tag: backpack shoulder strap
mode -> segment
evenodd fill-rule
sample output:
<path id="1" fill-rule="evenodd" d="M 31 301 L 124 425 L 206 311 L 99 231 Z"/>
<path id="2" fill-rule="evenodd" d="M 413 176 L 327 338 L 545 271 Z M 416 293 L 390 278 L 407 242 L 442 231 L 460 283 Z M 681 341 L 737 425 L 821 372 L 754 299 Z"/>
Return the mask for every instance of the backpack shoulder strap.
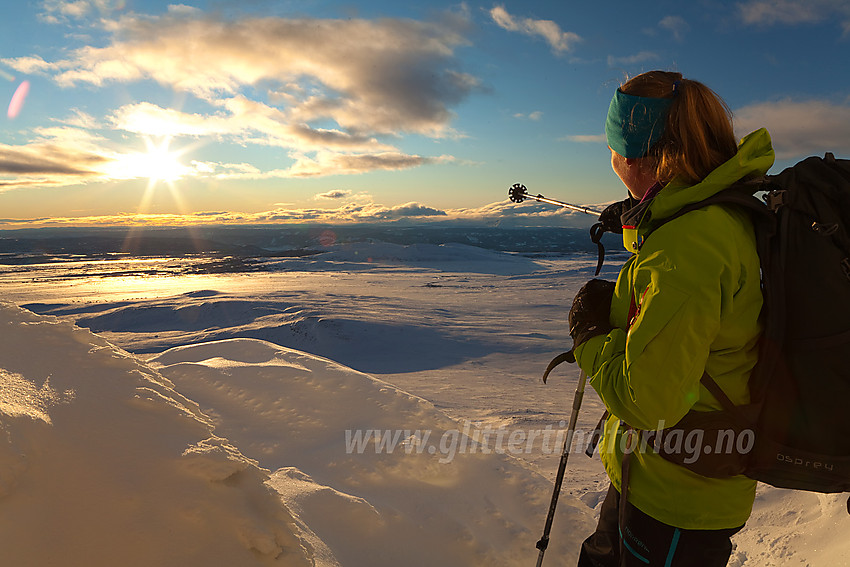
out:
<path id="1" fill-rule="evenodd" d="M 645 236 L 646 239 L 656 230 L 665 224 L 695 210 L 714 204 L 738 206 L 749 212 L 754 224 L 758 225 L 757 235 L 759 239 L 759 256 L 767 245 L 767 239 L 775 234 L 776 228 L 775 214 L 764 202 L 754 195 L 762 191 L 771 191 L 774 186 L 766 177 L 736 183 L 703 200 L 684 206 L 672 215 L 655 222 L 651 229 Z"/>
<path id="2" fill-rule="evenodd" d="M 740 206 L 759 217 L 767 218 L 772 217 L 772 213 L 765 203 L 755 196 L 756 192 L 771 190 L 771 183 L 764 178 L 751 181 L 736 183 L 710 197 L 683 207 L 673 215 L 664 219 L 661 223 L 666 223 L 687 213 L 714 204 L 727 204 Z"/>

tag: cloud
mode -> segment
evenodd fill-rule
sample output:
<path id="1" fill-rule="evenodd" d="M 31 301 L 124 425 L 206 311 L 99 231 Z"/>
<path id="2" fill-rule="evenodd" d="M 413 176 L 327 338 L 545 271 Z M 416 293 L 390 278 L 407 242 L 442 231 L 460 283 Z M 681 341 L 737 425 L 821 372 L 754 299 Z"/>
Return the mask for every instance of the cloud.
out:
<path id="1" fill-rule="evenodd" d="M 430 207 L 414 202 L 393 206 L 386 206 L 370 202 L 362 204 L 349 203 L 334 209 L 303 209 L 283 208 L 252 214 L 237 214 L 232 218 L 223 215 L 216 220 L 220 222 L 255 223 L 287 223 L 310 222 L 337 223 L 359 223 L 396 221 L 406 219 L 426 220 L 430 218 L 448 217 L 447 211 Z"/>
<path id="2" fill-rule="evenodd" d="M 126 0 L 43 0 L 39 16 L 44 22 L 55 24 L 62 23 L 72 20 L 77 20 L 88 17 L 91 14 L 107 15 L 116 10 L 122 10 L 125 6 Z"/>
<path id="3" fill-rule="evenodd" d="M 103 171 L 114 160 L 109 151 L 100 145 L 102 139 L 85 130 L 68 126 L 57 126 L 35 129 L 36 138 L 27 144 L 19 145 L 0 144 L 0 192 L 23 187 L 58 187 L 82 184 L 99 179 L 103 175 Z"/>
<path id="4" fill-rule="evenodd" d="M 112 113 L 108 119 L 115 128 L 129 132 L 146 135 L 159 136 L 188 136 L 197 137 L 230 134 L 236 135 L 242 132 L 243 126 L 234 123 L 225 115 L 206 115 L 185 113 L 175 109 L 166 108 L 147 102 L 124 105 Z"/>
<path id="5" fill-rule="evenodd" d="M 514 118 L 521 119 L 526 119 L 534 121 L 538 121 L 541 120 L 544 114 L 542 111 L 534 111 L 528 114 L 520 113 L 514 114 Z"/>
<path id="6" fill-rule="evenodd" d="M 680 42 L 683 40 L 683 36 L 690 30 L 690 27 L 682 17 L 676 16 L 667 16 L 658 23 L 659 27 L 669 32 L 675 40 Z"/>
<path id="7" fill-rule="evenodd" d="M 430 207 L 414 202 L 392 207 L 376 215 L 388 220 L 413 217 L 443 217 L 448 216 L 446 212 L 442 210 Z"/>
<path id="8" fill-rule="evenodd" d="M 68 58 L 51 62 L 34 57 L 4 59 L 4 63 L 22 72 L 49 72 L 58 84 L 67 87 L 83 84 L 102 86 L 112 82 L 153 81 L 212 101 L 237 95 L 243 87 L 267 84 L 288 109 L 282 112 L 292 121 L 306 122 L 332 120 L 352 134 L 410 132 L 434 136 L 447 135 L 452 114 L 449 108 L 480 87 L 477 79 L 459 69 L 453 50 L 467 43 L 461 18 L 435 23 L 396 19 L 362 20 L 247 18 L 229 21 L 173 8 L 161 16 L 126 15 L 105 25 L 112 38 L 106 47 L 87 46 L 71 52 Z"/>
<path id="9" fill-rule="evenodd" d="M 82 151 L 75 151 L 49 144 L 42 143 L 21 147 L 10 146 L 0 143 L 0 176 L 9 175 L 32 177 L 47 177 L 56 176 L 76 178 L 87 176 L 96 173 L 90 168 L 106 161 L 104 156 Z"/>
<path id="10" fill-rule="evenodd" d="M 547 42 L 554 53 L 558 54 L 572 50 L 574 44 L 582 40 L 580 36 L 572 32 L 564 32 L 556 22 L 549 20 L 537 20 L 529 18 L 518 18 L 508 13 L 504 6 L 495 6 L 489 11 L 490 16 L 495 23 L 506 30 L 521 33 L 532 37 L 537 36 L 542 38 Z"/>
<path id="11" fill-rule="evenodd" d="M 607 138 L 605 134 L 599 134 L 595 135 L 569 135 L 562 138 L 558 141 L 569 141 L 579 143 L 607 143 Z"/>
<path id="12" fill-rule="evenodd" d="M 59 119 L 51 118 L 52 121 L 68 126 L 81 129 L 87 131 L 97 130 L 103 128 L 103 126 L 94 116 L 75 108 L 70 110 L 74 115 L 64 119 Z"/>
<path id="13" fill-rule="evenodd" d="M 22 73 L 30 75 L 43 75 L 56 71 L 60 68 L 59 65 L 45 61 L 44 59 L 38 56 L 25 56 L 12 59 L 0 59 L 1 62 Z"/>
<path id="14" fill-rule="evenodd" d="M 401 170 L 431 164 L 451 162 L 455 160 L 451 156 L 427 157 L 415 155 L 409 155 L 397 152 L 390 152 L 371 154 L 350 154 L 325 151 L 319 151 L 313 158 L 304 154 L 296 153 L 292 156 L 296 161 L 288 171 L 288 176 L 295 177 L 310 177 L 343 174 L 347 175 L 364 173 L 375 170 Z"/>
<path id="15" fill-rule="evenodd" d="M 740 136 L 765 126 L 771 134 L 777 157 L 784 159 L 798 158 L 828 151 L 845 154 L 850 153 L 850 104 L 837 104 L 822 100 L 795 101 L 786 99 L 746 106 L 735 111 L 735 128 Z"/>
<path id="16" fill-rule="evenodd" d="M 474 208 L 442 209 L 415 202 L 392 206 L 372 202 L 360 203 L 347 203 L 335 208 L 309 208 L 297 209 L 290 206 L 281 206 L 271 210 L 251 213 L 240 212 L 202 211 L 185 214 L 162 214 L 122 213 L 113 215 L 19 219 L 10 218 L 0 219 L 0 226 L 9 228 L 79 226 L 160 226 L 282 224 L 315 223 L 335 224 L 396 222 L 405 221 L 419 223 L 442 222 L 477 225 L 526 226 L 588 227 L 596 221 L 596 216 L 570 211 L 540 203 L 527 202 L 519 204 L 506 200 Z M 594 205 L 599 210 L 605 205 Z"/>
<path id="17" fill-rule="evenodd" d="M 353 193 L 349 190 L 334 190 L 319 194 L 315 196 L 318 199 L 322 199 L 335 200 L 345 198 L 351 195 Z"/>
<path id="18" fill-rule="evenodd" d="M 629 56 L 617 57 L 609 55 L 607 59 L 607 63 L 609 67 L 617 67 L 634 65 L 651 61 L 658 60 L 659 58 L 658 54 L 648 51 L 643 51 Z"/>
<path id="19" fill-rule="evenodd" d="M 238 143 L 298 148 L 304 151 L 324 149 L 344 149 L 350 151 L 386 151 L 395 150 L 392 146 L 378 142 L 376 138 L 354 135 L 335 129 L 313 128 L 305 124 L 290 124 L 281 110 L 246 98 L 240 95 L 220 102 L 223 111 L 207 115 L 186 113 L 175 109 L 165 108 L 146 102 L 126 105 L 113 112 L 109 119 L 114 128 L 143 135 L 158 136 L 170 136 L 213 137 L 233 141 Z"/>
<path id="20" fill-rule="evenodd" d="M 36 129 L 36 139 L 24 145 L 0 144 L 0 192 L 19 188 L 60 187 L 150 178 L 152 159 L 148 150 L 124 149 L 116 152 L 113 143 L 85 129 L 69 126 L 57 126 Z M 181 159 L 185 152 L 185 148 L 171 148 L 174 154 L 170 168 L 182 178 L 225 180 L 253 180 L 313 177 L 341 174 L 357 174 L 377 170 L 392 171 L 432 164 L 449 163 L 455 161 L 451 156 L 426 157 L 394 151 L 373 153 L 349 153 L 327 150 L 316 151 L 312 156 L 299 152 L 290 152 L 290 166 L 278 169 L 262 170 L 251 163 L 236 163 L 190 160 Z"/>
<path id="21" fill-rule="evenodd" d="M 35 139 L 26 144 L 18 145 L 0 144 L 0 191 L 33 187 L 63 187 L 94 183 L 143 178 L 147 179 L 151 173 L 149 152 L 132 150 L 114 151 L 107 140 L 84 128 L 63 125 L 34 129 Z M 63 123 L 88 123 L 87 115 L 78 113 Z M 181 166 L 182 173 L 189 175 L 199 175 L 203 173 L 190 166 Z"/>
<path id="22" fill-rule="evenodd" d="M 792 25 L 798 24 L 815 23 L 835 18 L 841 21 L 845 34 L 850 26 L 850 4 L 845 0 L 751 0 L 737 4 L 738 12 L 744 24 L 767 26 L 779 24 Z"/>
<path id="23" fill-rule="evenodd" d="M 812 24 L 827 21 L 837 21 L 842 29 L 842 37 L 850 36 L 850 5 L 844 0 L 750 0 L 739 4 L 737 8 L 742 21 L 746 24 L 760 26 Z"/>
<path id="24" fill-rule="evenodd" d="M 294 224 L 306 222 L 335 224 L 392 222 L 407 219 L 422 221 L 442 219 L 448 217 L 448 212 L 413 202 L 391 207 L 373 203 L 361 204 L 347 204 L 334 209 L 304 209 L 282 208 L 254 213 L 207 211 L 184 214 L 160 214 L 126 213 L 107 215 L 76 217 L 62 217 L 23 219 L 0 219 L 0 228 L 4 225 L 16 228 L 31 226 L 176 226 L 215 224 L 220 225 L 227 224 L 238 225 L 261 224 Z"/>
<path id="25" fill-rule="evenodd" d="M 461 137 L 451 126 L 454 115 L 451 108 L 482 88 L 478 79 L 460 69 L 454 51 L 468 43 L 464 36 L 469 23 L 465 13 L 446 14 L 438 23 L 403 20 L 244 18 L 230 20 L 185 6 L 170 6 L 166 14 L 152 16 L 129 13 L 115 19 L 108 18 L 121 3 L 106 0 L 48 1 L 44 9 L 56 21 L 100 14 L 100 25 L 106 33 L 105 46 L 86 45 L 50 62 L 35 55 L 1 60 L 20 72 L 47 76 L 63 87 L 103 87 L 109 84 L 152 80 L 172 89 L 193 94 L 211 110 L 188 112 L 144 102 L 125 105 L 111 112 L 102 124 L 79 112 L 73 126 L 118 130 L 144 136 L 209 138 L 224 142 L 285 148 L 294 163 L 292 168 L 267 172 L 240 170 L 223 171 L 217 163 L 208 165 L 227 178 L 302 176 L 359 173 L 372 169 L 393 170 L 452 160 L 445 156 L 435 158 L 409 155 L 382 139 L 398 140 L 405 133 L 436 138 Z"/>

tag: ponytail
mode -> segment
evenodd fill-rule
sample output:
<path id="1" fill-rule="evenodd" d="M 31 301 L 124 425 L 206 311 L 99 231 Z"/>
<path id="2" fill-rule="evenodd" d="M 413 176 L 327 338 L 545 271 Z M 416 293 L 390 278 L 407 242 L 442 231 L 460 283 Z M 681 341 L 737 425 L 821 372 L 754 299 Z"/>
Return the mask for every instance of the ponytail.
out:
<path id="1" fill-rule="evenodd" d="M 732 113 L 724 101 L 712 90 L 700 82 L 684 79 L 680 73 L 660 71 L 650 71 L 630 79 L 619 89 L 624 93 L 637 96 L 672 99 L 663 135 L 649 151 L 646 157 L 655 167 L 657 180 L 666 183 L 676 178 L 691 184 L 700 182 L 712 171 L 735 155 L 737 151 L 737 144 L 732 125 Z"/>

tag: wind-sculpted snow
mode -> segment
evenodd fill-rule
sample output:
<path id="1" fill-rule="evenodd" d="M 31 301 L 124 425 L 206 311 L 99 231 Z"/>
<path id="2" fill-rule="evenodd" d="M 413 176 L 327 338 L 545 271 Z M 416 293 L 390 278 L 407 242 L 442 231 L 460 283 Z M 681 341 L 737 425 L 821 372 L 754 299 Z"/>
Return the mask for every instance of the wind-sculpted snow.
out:
<path id="1" fill-rule="evenodd" d="M 299 534 L 294 517 L 265 483 L 268 473 L 214 431 L 213 423 L 193 402 L 173 389 L 173 384 L 139 360 L 85 330 L 0 303 L 0 427 L 0 545 L 3 566 L 101 566 L 311 565 L 312 548 Z"/>
<path id="2" fill-rule="evenodd" d="M 66 305 L 28 304 L 27 308 L 35 312 L 73 318 L 78 325 L 99 333 L 107 332 L 120 340 L 125 347 L 137 353 L 159 352 L 169 347 L 239 337 L 257 338 L 329 357 L 362 371 L 379 373 L 408 372 L 441 367 L 484 355 L 501 347 L 499 339 L 483 340 L 460 336 L 438 324 L 427 326 L 378 317 L 364 308 L 335 313 L 327 304 L 295 305 L 292 298 L 281 297 L 258 301 L 225 296 L 199 297 L 181 295 L 171 298 L 103 305 L 100 314 L 93 305 L 81 309 Z M 425 356 L 426 352 L 439 353 L 439 356 Z"/>
<path id="3" fill-rule="evenodd" d="M 549 496 L 549 482 L 512 457 L 496 453 L 473 431 L 436 410 L 430 402 L 404 392 L 387 383 L 325 359 L 255 340 L 236 339 L 171 349 L 149 361 L 214 418 L 217 434 L 227 438 L 262 466 L 275 471 L 270 482 L 303 525 L 306 539 L 322 550 L 328 563 L 346 566 L 451 565 L 464 566 L 519 565 L 528 561 Z M 569 556 L 593 521 L 587 507 L 565 496 L 559 511 L 558 525 L 571 528 L 552 545 L 552 556 Z"/>
<path id="4" fill-rule="evenodd" d="M 4 564 L 80 566 L 359 565 L 376 567 L 409 564 L 456 566 L 518 565 L 526 558 L 546 503 L 549 482 L 515 458 L 488 450 L 429 402 L 329 360 L 249 338 L 174 348 L 145 363 L 81 328 L 2 304 L 0 314 L 5 339 L 0 345 L 0 413 L 4 435 L 0 447 L 0 543 Z M 428 431 L 420 450 L 406 438 L 396 447 L 358 441 L 358 432 Z M 593 524 L 590 511 L 577 501 L 565 497 L 558 521 L 583 533 Z M 577 535 L 566 535 L 553 547 L 552 554 L 567 554 L 577 543 Z M 447 453 L 446 439 L 466 444 Z"/>

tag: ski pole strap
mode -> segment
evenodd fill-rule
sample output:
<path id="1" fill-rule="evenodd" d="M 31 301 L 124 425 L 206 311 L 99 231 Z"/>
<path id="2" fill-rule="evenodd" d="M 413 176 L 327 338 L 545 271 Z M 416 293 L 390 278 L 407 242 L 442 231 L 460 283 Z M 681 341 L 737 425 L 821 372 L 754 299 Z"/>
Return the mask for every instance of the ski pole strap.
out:
<path id="1" fill-rule="evenodd" d="M 599 275 L 604 262 L 605 254 L 605 250 L 601 240 L 605 232 L 603 223 L 599 222 L 590 227 L 590 240 L 598 246 L 598 259 L 595 274 L 597 276 Z"/>
<path id="2" fill-rule="evenodd" d="M 548 365 L 544 372 L 542 379 L 543 383 L 545 384 L 549 375 L 554 368 L 560 364 L 564 362 L 575 363 L 575 357 L 572 349 L 555 357 Z"/>

